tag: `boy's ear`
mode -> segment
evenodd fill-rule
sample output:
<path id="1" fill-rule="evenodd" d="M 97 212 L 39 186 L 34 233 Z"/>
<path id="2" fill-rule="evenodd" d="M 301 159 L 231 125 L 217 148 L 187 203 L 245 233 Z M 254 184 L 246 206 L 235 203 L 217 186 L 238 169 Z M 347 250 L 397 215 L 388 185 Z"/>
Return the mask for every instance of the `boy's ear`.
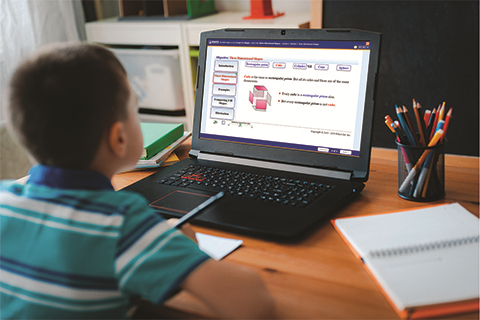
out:
<path id="1" fill-rule="evenodd" d="M 124 124 L 120 121 L 116 121 L 111 127 L 108 136 L 108 144 L 112 152 L 119 157 L 124 157 L 127 152 L 127 137 Z"/>

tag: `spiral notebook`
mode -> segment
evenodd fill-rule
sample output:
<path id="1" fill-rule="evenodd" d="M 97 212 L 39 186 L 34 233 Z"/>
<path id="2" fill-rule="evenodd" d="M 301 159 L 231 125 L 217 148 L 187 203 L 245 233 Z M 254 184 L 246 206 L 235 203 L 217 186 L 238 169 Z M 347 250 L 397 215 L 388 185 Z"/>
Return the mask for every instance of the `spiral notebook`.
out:
<path id="1" fill-rule="evenodd" d="M 457 203 L 399 212 L 335 219 L 331 222 L 356 256 L 360 260 L 377 283 L 401 318 L 423 318 L 478 310 L 479 306 L 479 219 Z"/>

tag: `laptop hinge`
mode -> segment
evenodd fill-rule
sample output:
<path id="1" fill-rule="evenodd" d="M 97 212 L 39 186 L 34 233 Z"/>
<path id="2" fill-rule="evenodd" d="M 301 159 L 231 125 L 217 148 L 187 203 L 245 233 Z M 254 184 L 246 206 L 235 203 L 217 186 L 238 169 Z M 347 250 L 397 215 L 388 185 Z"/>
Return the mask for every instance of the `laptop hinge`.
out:
<path id="1" fill-rule="evenodd" d="M 295 173 L 319 176 L 344 180 L 351 180 L 351 172 L 340 171 L 318 168 L 308 167 L 296 165 L 289 164 L 277 163 L 266 161 L 249 159 L 204 153 L 200 152 L 198 155 L 198 160 L 206 160 L 219 162 L 233 164 L 242 165 L 261 168 L 265 168 L 275 170 L 291 172 Z"/>
<path id="2" fill-rule="evenodd" d="M 197 158 L 200 152 L 199 150 L 191 149 L 189 153 L 189 156 L 193 158 Z"/>

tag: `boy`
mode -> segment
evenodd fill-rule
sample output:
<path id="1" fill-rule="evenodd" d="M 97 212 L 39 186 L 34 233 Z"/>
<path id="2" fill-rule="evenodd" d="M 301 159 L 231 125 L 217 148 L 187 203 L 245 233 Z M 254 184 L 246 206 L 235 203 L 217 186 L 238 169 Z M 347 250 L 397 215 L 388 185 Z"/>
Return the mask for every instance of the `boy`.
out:
<path id="1" fill-rule="evenodd" d="M 179 230 L 172 229 L 169 224 L 148 207 L 145 199 L 139 195 L 124 191 L 114 192 L 110 180 L 115 173 L 133 167 L 140 156 L 143 143 L 137 112 L 137 99 L 130 89 L 125 71 L 113 54 L 101 46 L 82 44 L 59 44 L 43 49 L 20 65 L 11 79 L 6 117 L 9 129 L 39 165 L 32 168 L 28 182 L 24 186 L 7 181 L 0 183 L 0 215 L 1 221 L 0 274 L 1 318 L 122 318 L 141 297 L 160 305 L 178 285 L 198 298 L 220 317 L 260 318 L 272 316 L 273 305 L 271 297 L 258 275 L 248 269 L 223 262 L 213 261 Z M 187 226 L 183 231 L 192 234 L 192 230 Z"/>

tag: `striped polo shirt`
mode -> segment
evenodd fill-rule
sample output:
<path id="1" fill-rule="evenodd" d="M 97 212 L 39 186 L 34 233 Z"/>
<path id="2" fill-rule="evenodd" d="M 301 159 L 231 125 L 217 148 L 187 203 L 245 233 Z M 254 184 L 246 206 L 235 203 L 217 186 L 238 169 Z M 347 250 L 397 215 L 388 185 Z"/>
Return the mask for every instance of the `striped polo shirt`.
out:
<path id="1" fill-rule="evenodd" d="M 29 181 L 24 186 L 8 180 L 0 183 L 0 318 L 41 318 L 45 319 L 64 318 L 124 318 L 127 312 L 141 297 L 160 305 L 195 268 L 209 258 L 197 245 L 176 229 L 172 229 L 165 221 L 149 207 L 145 199 L 136 193 L 125 191 L 115 192 L 108 178 L 97 172 L 39 165 L 31 169 Z"/>

